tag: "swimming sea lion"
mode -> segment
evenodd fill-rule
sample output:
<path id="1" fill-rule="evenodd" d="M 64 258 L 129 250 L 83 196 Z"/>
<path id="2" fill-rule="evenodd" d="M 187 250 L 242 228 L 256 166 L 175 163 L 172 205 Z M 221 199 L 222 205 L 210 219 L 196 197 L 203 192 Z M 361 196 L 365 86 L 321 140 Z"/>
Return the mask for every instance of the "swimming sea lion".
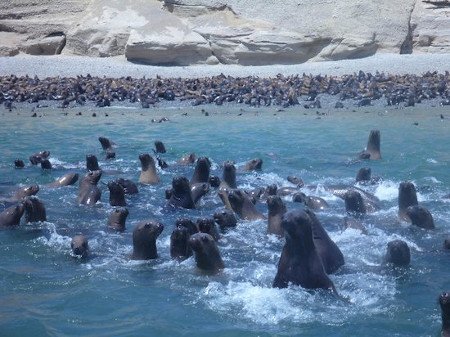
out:
<path id="1" fill-rule="evenodd" d="M 282 228 L 284 229 L 286 241 L 281 254 L 277 269 L 277 273 L 273 282 L 273 287 L 282 288 L 286 288 L 290 282 L 307 289 L 313 289 L 317 288 L 330 289 L 334 292 L 337 292 L 332 281 L 325 272 L 324 267 L 314 244 L 312 227 L 310 218 L 306 212 L 301 210 L 295 210 L 286 213 L 283 217 L 282 222 Z"/>
<path id="2" fill-rule="evenodd" d="M 97 185 L 97 184 L 100 179 L 102 174 L 102 170 L 97 170 L 95 171 L 91 171 L 86 174 L 80 182 L 79 190 L 77 198 L 77 203 L 80 204 L 93 205 L 99 200 L 101 196 L 101 192 Z"/>
<path id="3" fill-rule="evenodd" d="M 160 141 L 158 140 L 154 142 L 156 151 L 154 152 L 159 153 L 166 153 L 166 150 L 164 144 Z"/>
<path id="4" fill-rule="evenodd" d="M 128 179 L 120 178 L 119 178 L 115 180 L 117 183 L 123 187 L 125 194 L 131 195 L 133 194 L 137 194 L 138 192 L 138 188 L 136 184 L 132 181 Z"/>
<path id="5" fill-rule="evenodd" d="M 107 138 L 105 137 L 99 137 L 98 139 L 101 144 L 103 150 L 105 151 L 109 151 L 113 152 L 113 145 L 116 145 Z"/>
<path id="6" fill-rule="evenodd" d="M 32 185 L 23 187 L 18 189 L 14 192 L 12 196 L 9 200 L 14 201 L 20 200 L 28 196 L 36 195 L 37 194 L 39 190 L 39 186 L 35 184 Z"/>
<path id="7" fill-rule="evenodd" d="M 216 243 L 214 239 L 211 235 L 204 233 L 196 233 L 189 238 L 189 244 L 194 252 L 196 264 L 198 268 L 209 273 L 216 273 L 225 267 L 218 248 Z"/>
<path id="8" fill-rule="evenodd" d="M 208 193 L 210 189 L 210 187 L 209 183 L 197 183 L 193 184 L 190 184 L 191 195 L 194 202 L 195 205 L 201 198 L 202 197 Z"/>
<path id="9" fill-rule="evenodd" d="M 222 182 L 221 186 L 224 185 L 223 187 L 226 187 L 233 189 L 237 188 L 236 179 L 236 168 L 233 162 L 229 161 L 227 161 L 222 165 L 224 165 L 223 170 Z"/>
<path id="10" fill-rule="evenodd" d="M 216 188 L 218 188 L 220 186 L 221 182 L 220 178 L 216 176 L 212 175 L 214 176 L 210 176 L 208 182 L 209 183 L 211 187 Z"/>
<path id="11" fill-rule="evenodd" d="M 406 242 L 402 240 L 394 240 L 387 243 L 387 250 L 386 254 L 384 258 L 385 263 L 389 263 L 395 266 L 408 266 L 410 263 L 410 249 Z"/>
<path id="12" fill-rule="evenodd" d="M 236 227 L 237 223 L 237 220 L 234 214 L 234 212 L 228 209 L 223 209 L 223 210 L 215 212 L 213 216 L 213 217 L 215 221 L 219 226 L 221 230 L 223 230 L 230 227 Z"/>
<path id="13" fill-rule="evenodd" d="M 71 241 L 71 249 L 73 254 L 78 257 L 83 258 L 84 258 L 88 257 L 89 253 L 89 247 L 87 238 L 83 235 L 79 234 L 74 236 Z"/>
<path id="14" fill-rule="evenodd" d="M 346 212 L 354 216 L 359 216 L 365 214 L 366 214 L 366 208 L 362 197 L 360 193 L 354 190 L 349 190 L 344 196 L 344 197 Z"/>
<path id="15" fill-rule="evenodd" d="M 133 248 L 132 259 L 137 260 L 143 260 L 154 259 L 158 257 L 156 244 L 156 240 L 162 232 L 164 228 L 163 224 L 155 221 L 143 221 L 137 224 L 133 232 Z"/>
<path id="16" fill-rule="evenodd" d="M 99 163 L 98 165 L 98 160 L 96 156 L 92 154 L 88 154 L 87 156 L 86 154 L 86 169 L 89 171 L 93 171 L 100 170 Z"/>
<path id="17" fill-rule="evenodd" d="M 362 159 L 378 160 L 381 159 L 380 144 L 380 131 L 378 130 L 371 130 L 369 136 L 367 146 L 365 150 L 360 153 L 359 157 Z"/>
<path id="18" fill-rule="evenodd" d="M 284 236 L 284 231 L 281 225 L 282 220 L 283 216 L 287 211 L 286 207 L 282 200 L 279 196 L 270 196 L 267 198 L 268 214 L 268 225 L 267 232 L 271 234 L 275 234 L 280 236 Z"/>
<path id="19" fill-rule="evenodd" d="M 172 259 L 184 260 L 190 257 L 193 253 L 191 248 L 189 244 L 189 239 L 190 235 L 189 230 L 185 227 L 181 226 L 177 226 L 173 231 L 170 238 L 170 254 Z"/>
<path id="20" fill-rule="evenodd" d="M 406 215 L 411 221 L 412 225 L 413 225 L 426 229 L 435 229 L 434 220 L 431 214 L 428 209 L 422 206 L 418 205 L 414 205 L 412 206 L 407 207 L 406 211 Z"/>
<path id="21" fill-rule="evenodd" d="M 449 292 L 443 292 L 439 297 L 439 302 L 441 310 L 441 317 L 442 321 L 441 330 L 441 337 L 450 337 L 450 297 Z"/>
<path id="22" fill-rule="evenodd" d="M 46 159 L 50 156 L 50 152 L 48 151 L 41 151 L 39 152 L 34 154 L 29 157 L 29 159 L 32 165 L 36 165 L 40 163 L 41 163 L 42 160 Z"/>
<path id="23" fill-rule="evenodd" d="M 401 182 L 399 186 L 398 203 L 398 212 L 399 218 L 408 221 L 408 217 L 406 213 L 406 209 L 410 206 L 418 205 L 416 189 L 413 183 L 409 182 Z"/>
<path id="24" fill-rule="evenodd" d="M 42 169 L 46 170 L 50 170 L 52 169 L 52 165 L 48 159 L 43 159 L 40 163 Z"/>
<path id="25" fill-rule="evenodd" d="M 110 213 L 107 224 L 108 228 L 121 232 L 125 230 L 126 227 L 125 224 L 127 217 L 129 214 L 129 212 L 127 208 L 116 208 Z"/>
<path id="26" fill-rule="evenodd" d="M 196 158 L 196 157 L 195 153 L 191 153 L 187 155 L 182 157 L 178 162 L 178 164 L 183 165 L 190 165 L 194 163 Z"/>
<path id="27" fill-rule="evenodd" d="M 140 154 L 139 158 L 141 162 L 141 171 L 139 179 L 139 182 L 145 184 L 155 184 L 159 183 L 160 180 L 158 175 L 157 172 L 154 159 L 147 153 L 145 154 Z"/>
<path id="28" fill-rule="evenodd" d="M 189 235 L 192 235 L 199 232 L 199 230 L 197 224 L 192 221 L 191 219 L 185 218 L 179 218 L 181 219 L 177 219 L 175 224 L 178 228 L 180 226 L 188 229 Z"/>
<path id="29" fill-rule="evenodd" d="M 256 158 L 249 160 L 244 166 L 244 170 L 246 171 L 261 170 L 263 162 L 262 159 L 258 158 Z"/>
<path id="30" fill-rule="evenodd" d="M 302 179 L 295 176 L 288 176 L 287 179 L 289 182 L 295 185 L 300 188 L 304 186 L 304 183 Z"/>
<path id="31" fill-rule="evenodd" d="M 46 209 L 42 201 L 40 201 L 38 197 L 34 196 L 29 196 L 24 199 L 25 217 L 26 223 L 33 222 L 47 221 L 46 214 Z"/>
<path id="32" fill-rule="evenodd" d="M 320 211 L 325 209 L 329 207 L 328 203 L 322 198 L 313 196 L 308 196 L 302 192 L 296 192 L 292 197 L 292 201 L 302 203 L 307 207 L 315 211 Z"/>
<path id="33" fill-rule="evenodd" d="M 247 220 L 252 220 L 265 219 L 264 215 L 256 209 L 255 205 L 252 202 L 247 194 L 241 190 L 237 189 L 238 190 L 231 190 L 228 195 L 228 199 L 233 210 L 240 218 Z"/>
<path id="34" fill-rule="evenodd" d="M 73 173 L 68 173 L 65 175 L 61 177 L 56 179 L 53 183 L 48 184 L 45 186 L 52 187 L 60 187 L 72 185 L 76 183 L 78 181 L 79 175 L 78 173 L 75 173 L 71 172 Z"/>
<path id="35" fill-rule="evenodd" d="M 25 162 L 24 164 L 23 160 L 19 159 L 17 159 L 14 162 L 16 170 L 17 169 L 26 167 L 25 166 Z"/>
<path id="36" fill-rule="evenodd" d="M 123 187 L 116 181 L 109 181 L 107 185 L 108 188 L 110 193 L 109 194 L 109 201 L 111 206 L 126 206 L 125 193 L 125 191 Z"/>
<path id="37" fill-rule="evenodd" d="M 214 239 L 216 241 L 218 241 L 220 237 L 215 224 L 214 219 L 204 218 L 199 218 L 201 219 L 197 219 L 197 227 L 199 228 L 199 232 L 210 234 Z"/>
<path id="38" fill-rule="evenodd" d="M 190 209 L 195 209 L 195 204 L 191 194 L 191 191 L 188 179 L 182 176 L 179 176 L 172 179 L 172 193 L 169 202 L 172 206 L 185 208 Z"/>
<path id="39" fill-rule="evenodd" d="M 18 226 L 20 223 L 21 218 L 24 213 L 25 209 L 25 208 L 22 202 L 18 204 L 14 205 L 7 208 L 0 213 L 0 228 L 3 227 L 11 227 Z"/>
<path id="40" fill-rule="evenodd" d="M 202 183 L 208 183 L 211 163 L 207 157 L 201 157 L 197 159 L 197 160 L 193 176 L 190 182 L 191 184 Z"/>

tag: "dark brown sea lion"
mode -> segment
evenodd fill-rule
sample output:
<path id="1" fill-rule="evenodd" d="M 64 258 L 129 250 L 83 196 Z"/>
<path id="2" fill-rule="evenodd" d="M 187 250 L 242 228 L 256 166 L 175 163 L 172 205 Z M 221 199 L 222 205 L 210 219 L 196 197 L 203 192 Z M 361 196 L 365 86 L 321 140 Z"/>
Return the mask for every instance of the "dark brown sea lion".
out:
<path id="1" fill-rule="evenodd" d="M 255 158 L 250 160 L 245 164 L 243 169 L 246 171 L 261 170 L 263 162 L 262 159 L 259 158 Z"/>
<path id="2" fill-rule="evenodd" d="M 172 179 L 172 191 L 171 196 L 169 200 L 169 204 L 176 207 L 180 207 L 184 208 L 191 209 L 195 208 L 195 204 L 191 194 L 191 191 L 188 179 L 182 176 L 179 176 Z"/>
<path id="3" fill-rule="evenodd" d="M 138 188 L 136 184 L 132 181 L 128 179 L 120 178 L 119 178 L 115 181 L 123 187 L 125 194 L 131 195 L 139 193 L 138 192 Z"/>
<path id="4" fill-rule="evenodd" d="M 308 196 L 302 192 L 297 192 L 292 196 L 293 200 L 293 202 L 297 202 L 302 203 L 307 207 L 315 211 L 320 211 L 325 209 L 329 207 L 328 203 L 322 198 L 313 196 Z"/>
<path id="5" fill-rule="evenodd" d="M 448 292 L 443 292 L 439 297 L 439 302 L 441 310 L 441 317 L 442 321 L 441 330 L 441 337 L 450 337 L 450 293 Z"/>
<path id="6" fill-rule="evenodd" d="M 201 198 L 202 197 L 208 193 L 210 189 L 210 187 L 209 183 L 197 183 L 193 184 L 190 184 L 191 195 L 194 202 L 195 205 Z"/>
<path id="7" fill-rule="evenodd" d="M 41 163 L 42 160 L 46 159 L 50 156 L 50 152 L 48 151 L 41 151 L 39 152 L 34 154 L 29 157 L 29 159 L 32 165 L 36 165 L 40 163 Z"/>
<path id="8" fill-rule="evenodd" d="M 313 238 L 313 232 L 310 218 L 306 212 L 301 210 L 295 210 L 286 213 L 283 217 L 282 226 L 285 232 L 286 241 L 281 254 L 277 269 L 277 273 L 273 282 L 273 287 L 282 288 L 286 288 L 290 282 L 307 289 L 315 289 L 317 288 L 328 289 L 336 292 L 334 284 L 325 272 L 324 267 L 315 246 Z"/>
<path id="9" fill-rule="evenodd" d="M 0 228 L 4 228 L 18 226 L 20 223 L 21 218 L 24 213 L 25 209 L 25 208 L 22 202 L 18 204 L 14 205 L 7 208 L 0 213 Z"/>
<path id="10" fill-rule="evenodd" d="M 143 184 L 155 184 L 159 183 L 160 179 L 157 172 L 154 159 L 147 153 L 145 154 L 141 154 L 139 157 L 141 164 L 141 171 L 139 179 L 139 182 Z"/>
<path id="11" fill-rule="evenodd" d="M 406 211 L 406 215 L 411 221 L 412 225 L 426 229 L 435 229 L 434 220 L 431 214 L 428 209 L 420 205 L 414 205 L 412 206 L 407 207 Z"/>
<path id="12" fill-rule="evenodd" d="M 197 224 L 192 221 L 191 219 L 185 218 L 179 218 L 181 219 L 177 219 L 175 224 L 178 228 L 180 226 L 188 229 L 189 235 L 192 235 L 199 232 L 199 230 Z"/>
<path id="13" fill-rule="evenodd" d="M 108 188 L 110 193 L 109 194 L 109 202 L 111 206 L 126 206 L 125 193 L 125 191 L 123 187 L 116 181 L 109 181 L 107 185 Z"/>
<path id="14" fill-rule="evenodd" d="M 57 188 L 58 187 L 69 186 L 74 184 L 78 181 L 79 175 L 80 174 L 76 173 L 71 172 L 73 173 L 68 173 L 65 175 L 61 177 L 56 179 L 53 183 L 48 184 L 45 186 Z"/>
<path id="15" fill-rule="evenodd" d="M 190 234 L 188 228 L 181 226 L 177 226 L 173 231 L 170 238 L 170 254 L 172 259 L 184 260 L 190 257 L 193 253 L 189 243 Z"/>
<path id="16" fill-rule="evenodd" d="M 52 169 L 52 165 L 50 161 L 47 159 L 43 159 L 40 163 L 42 169 L 45 170 L 50 170 Z"/>
<path id="17" fill-rule="evenodd" d="M 155 149 L 156 153 L 166 153 L 166 150 L 164 145 L 164 143 L 158 140 L 154 142 L 155 145 Z"/>
<path id="18" fill-rule="evenodd" d="M 401 182 L 399 186 L 398 203 L 398 214 L 400 219 L 408 221 L 409 219 L 406 213 L 406 209 L 410 206 L 418 205 L 417 194 L 416 189 L 413 183 L 409 182 Z"/>
<path id="19" fill-rule="evenodd" d="M 46 215 L 46 210 L 45 206 L 42 201 L 40 201 L 38 197 L 34 196 L 29 196 L 24 199 L 25 216 L 25 220 L 27 223 L 32 222 L 36 222 L 45 221 L 47 220 Z"/>
<path id="20" fill-rule="evenodd" d="M 17 159 L 14 162 L 16 170 L 17 169 L 26 167 L 25 166 L 25 162 L 24 164 L 23 160 L 19 159 Z"/>
<path id="21" fill-rule="evenodd" d="M 81 258 L 87 258 L 89 254 L 89 247 L 87 238 L 83 235 L 79 234 L 74 236 L 71 241 L 71 248 L 73 255 L 74 255 Z"/>
<path id="22" fill-rule="evenodd" d="M 210 168 L 211 164 L 210 160 L 206 157 L 201 157 L 197 160 L 196 164 L 192 179 L 191 179 L 190 183 L 192 184 L 201 183 L 208 183 L 210 172 Z"/>
<path id="23" fill-rule="evenodd" d="M 181 165 L 190 165 L 194 163 L 195 163 L 196 157 L 195 153 L 191 153 L 185 156 L 184 156 L 178 160 L 178 164 Z"/>
<path id="24" fill-rule="evenodd" d="M 97 184 L 100 179 L 102 174 L 102 170 L 98 170 L 94 171 L 91 171 L 86 174 L 81 181 L 77 198 L 77 203 L 80 204 L 93 205 L 99 200 L 101 196 L 101 192 L 97 185 Z"/>
<path id="25" fill-rule="evenodd" d="M 92 154 L 88 154 L 87 156 L 86 154 L 86 169 L 89 171 L 93 171 L 100 170 L 99 163 L 98 165 L 98 160 L 96 156 Z"/>
<path id="26" fill-rule="evenodd" d="M 15 201 L 20 200 L 28 196 L 36 195 L 37 194 L 39 190 L 39 186 L 35 184 L 31 185 L 20 188 L 13 193 L 11 198 L 8 200 Z"/>
<path id="27" fill-rule="evenodd" d="M 107 138 L 105 137 L 99 137 L 98 139 L 101 144 L 103 150 L 105 151 L 109 151 L 113 152 L 113 147 L 115 144 Z"/>
<path id="28" fill-rule="evenodd" d="M 380 131 L 378 130 L 371 130 L 369 136 L 367 145 L 366 149 L 359 154 L 359 157 L 362 159 L 378 160 L 381 159 L 380 142 Z"/>
<path id="29" fill-rule="evenodd" d="M 214 239 L 216 241 L 218 241 L 220 237 L 215 224 L 214 219 L 204 218 L 199 218 L 201 219 L 197 219 L 197 227 L 199 228 L 199 232 L 210 234 Z"/>
<path id="30" fill-rule="evenodd" d="M 234 214 L 234 212 L 228 209 L 223 209 L 223 210 L 215 212 L 213 216 L 213 217 L 215 221 L 219 226 L 221 230 L 232 227 L 236 227 L 237 223 L 237 220 Z"/>
<path id="31" fill-rule="evenodd" d="M 143 221 L 137 224 L 133 232 L 133 248 L 132 259 L 137 260 L 143 260 L 154 259 L 158 257 L 156 244 L 156 240 L 162 232 L 164 228 L 163 224 L 155 221 Z"/>
<path id="32" fill-rule="evenodd" d="M 211 235 L 204 233 L 196 233 L 190 237 L 189 242 L 190 247 L 193 249 L 196 263 L 197 267 L 203 271 L 210 273 L 216 273 L 225 267 L 218 248 L 216 243 L 214 239 Z"/>
<path id="33" fill-rule="evenodd" d="M 237 189 L 238 190 L 231 190 L 228 195 L 228 199 L 233 210 L 240 218 L 247 220 L 254 220 L 265 219 L 264 215 L 256 209 L 255 205 L 252 202 L 250 198 L 246 193 L 241 190 Z"/>
<path id="34" fill-rule="evenodd" d="M 365 214 L 366 214 L 366 208 L 363 199 L 361 195 L 358 191 L 352 190 L 349 191 L 344 194 L 344 198 L 346 211 L 349 214 L 353 216 L 359 216 Z"/>
<path id="35" fill-rule="evenodd" d="M 267 198 L 268 214 L 268 225 L 267 232 L 271 234 L 275 234 L 280 236 L 284 236 L 284 231 L 281 225 L 283 216 L 287 211 L 286 207 L 282 200 L 279 196 L 270 196 Z"/>
<path id="36" fill-rule="evenodd" d="M 233 189 L 237 188 L 236 179 L 236 168 L 233 162 L 229 161 L 225 161 L 223 165 L 223 170 L 222 183 L 227 185 L 222 187 L 225 187 Z"/>
<path id="37" fill-rule="evenodd" d="M 110 213 L 107 224 L 108 228 L 121 232 L 125 230 L 126 228 L 125 222 L 129 214 L 129 212 L 127 208 L 116 208 Z"/>
<path id="38" fill-rule="evenodd" d="M 304 183 L 302 179 L 295 176 L 288 176 L 287 179 L 289 182 L 295 185 L 300 188 L 304 186 Z"/>
<path id="39" fill-rule="evenodd" d="M 406 242 L 402 240 L 394 240 L 387 243 L 387 250 L 386 254 L 384 258 L 384 262 L 391 264 L 395 266 L 409 266 L 411 257 L 410 254 L 410 249 Z"/>

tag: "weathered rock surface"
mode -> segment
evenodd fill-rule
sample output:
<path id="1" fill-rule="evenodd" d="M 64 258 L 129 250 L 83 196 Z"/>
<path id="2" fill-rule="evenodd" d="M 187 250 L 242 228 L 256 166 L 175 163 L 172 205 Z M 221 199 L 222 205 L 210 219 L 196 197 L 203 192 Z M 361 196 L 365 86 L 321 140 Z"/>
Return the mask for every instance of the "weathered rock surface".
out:
<path id="1" fill-rule="evenodd" d="M 336 60 L 366 57 L 378 53 L 422 53 L 429 52 L 450 53 L 450 3 L 445 1 L 403 0 L 301 0 L 284 2 L 264 0 L 31 0 L 3 0 L 0 9 L 0 55 L 12 56 L 21 52 L 34 55 L 69 54 L 103 57 L 125 55 L 128 61 L 158 65 L 213 64 L 217 63 L 251 65 L 278 64 L 295 64 L 307 61 Z"/>

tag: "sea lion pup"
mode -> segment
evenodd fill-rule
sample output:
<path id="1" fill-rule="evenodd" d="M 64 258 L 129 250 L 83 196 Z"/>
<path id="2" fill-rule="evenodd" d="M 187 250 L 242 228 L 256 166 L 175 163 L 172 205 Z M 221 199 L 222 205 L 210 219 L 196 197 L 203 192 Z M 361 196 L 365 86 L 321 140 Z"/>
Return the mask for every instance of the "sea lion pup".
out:
<path id="1" fill-rule="evenodd" d="M 255 158 L 250 160 L 245 164 L 243 169 L 246 171 L 261 170 L 263 162 L 262 159 L 259 158 Z"/>
<path id="2" fill-rule="evenodd" d="M 282 200 L 279 196 L 272 196 L 267 197 L 268 215 L 268 225 L 267 232 L 271 234 L 275 234 L 280 236 L 284 236 L 284 231 L 281 225 L 283 215 L 287 212 L 286 207 Z"/>
<path id="3" fill-rule="evenodd" d="M 92 154 L 88 154 L 87 156 L 86 154 L 86 169 L 89 171 L 93 171 L 100 170 L 99 163 L 98 165 L 98 160 L 96 156 Z"/>
<path id="4" fill-rule="evenodd" d="M 431 214 L 428 209 L 422 206 L 418 205 L 414 205 L 412 206 L 407 207 L 406 211 L 406 215 L 411 221 L 412 225 L 420 227 L 426 229 L 435 229 L 434 220 Z"/>
<path id="5" fill-rule="evenodd" d="M 108 228 L 114 230 L 121 232 L 123 232 L 126 228 L 125 222 L 129 214 L 129 213 L 128 209 L 123 207 L 124 208 L 116 208 L 110 213 L 107 224 Z"/>
<path id="6" fill-rule="evenodd" d="M 34 154 L 29 157 L 29 159 L 32 165 L 36 165 L 40 163 L 41 163 L 42 160 L 46 159 L 50 156 L 50 152 L 48 151 L 41 151 L 39 152 Z"/>
<path id="7" fill-rule="evenodd" d="M 39 190 L 39 186 L 37 184 L 33 184 L 33 185 L 23 187 L 18 189 L 14 192 L 12 196 L 9 200 L 14 201 L 21 200 L 26 197 L 29 196 L 35 195 L 37 194 Z"/>
<path id="8" fill-rule="evenodd" d="M 235 227 L 236 227 L 237 223 L 237 220 L 235 216 L 234 212 L 228 209 L 223 209 L 223 210 L 215 212 L 213 216 L 213 217 L 215 221 L 219 226 L 221 230 L 225 230 L 226 228 Z"/>
<path id="9" fill-rule="evenodd" d="M 115 180 L 117 183 L 123 187 L 125 194 L 131 195 L 139 193 L 138 192 L 138 188 L 136 184 L 132 181 L 128 179 L 120 178 L 119 178 Z"/>
<path id="10" fill-rule="evenodd" d="M 204 233 L 196 233 L 189 238 L 189 244 L 193 251 L 194 251 L 195 259 L 197 267 L 203 271 L 214 274 L 218 272 L 225 267 L 218 248 L 216 243 L 214 239 L 211 235 Z"/>
<path id="11" fill-rule="evenodd" d="M 449 292 L 443 292 L 439 297 L 439 302 L 441 310 L 442 327 L 441 328 L 441 337 L 450 337 L 450 297 Z"/>
<path id="12" fill-rule="evenodd" d="M 228 199 L 233 210 L 239 217 L 243 219 L 252 221 L 253 220 L 265 219 L 264 215 L 258 211 L 247 194 L 241 190 L 237 189 L 238 190 L 231 190 L 228 194 Z"/>
<path id="13" fill-rule="evenodd" d="M 302 210 L 295 210 L 286 213 L 283 217 L 282 222 L 282 228 L 284 229 L 286 241 L 281 254 L 277 269 L 277 273 L 273 282 L 273 287 L 280 288 L 286 288 L 290 282 L 307 289 L 317 289 L 315 288 L 330 289 L 336 294 L 336 290 L 333 283 L 326 273 L 321 259 L 317 251 L 313 238 L 313 232 L 310 218 L 306 212 Z"/>
<path id="14" fill-rule="evenodd" d="M 210 160 L 206 157 L 201 157 L 197 159 L 197 160 L 193 176 L 190 182 L 191 184 L 202 183 L 208 183 L 210 172 L 211 163 Z"/>
<path id="15" fill-rule="evenodd" d="M 125 193 L 125 191 L 123 187 L 118 182 L 114 181 L 110 181 L 107 185 L 108 188 L 110 193 L 109 197 L 109 201 L 111 206 L 126 206 Z"/>
<path id="16" fill-rule="evenodd" d="M 143 221 L 138 223 L 135 228 L 133 232 L 133 248 L 132 259 L 137 260 L 143 260 L 154 259 L 158 257 L 156 244 L 156 240 L 162 232 L 164 228 L 163 224 L 151 220 Z"/>
<path id="17" fill-rule="evenodd" d="M 217 228 L 215 224 L 214 219 L 204 218 L 201 218 L 197 219 L 197 227 L 199 228 L 199 232 L 210 234 L 214 239 L 216 241 L 218 241 L 220 237 L 219 232 L 218 234 Z"/>
<path id="18" fill-rule="evenodd" d="M 109 152 L 114 152 L 113 149 L 113 147 L 115 144 L 107 138 L 105 137 L 99 137 L 98 139 L 101 144 L 103 150 Z"/>
<path id="19" fill-rule="evenodd" d="M 73 237 L 71 241 L 71 246 L 72 254 L 77 257 L 82 258 L 87 258 L 89 254 L 89 247 L 87 238 L 83 235 L 82 234 L 78 234 Z"/>
<path id="20" fill-rule="evenodd" d="M 387 243 L 387 251 L 384 258 L 384 262 L 396 266 L 400 267 L 409 266 L 411 257 L 410 254 L 410 249 L 406 242 L 402 240 L 394 240 Z"/>
<path id="21" fill-rule="evenodd" d="M 302 179 L 295 176 L 288 176 L 287 179 L 289 182 L 295 185 L 300 188 L 304 186 L 304 183 Z"/>
<path id="22" fill-rule="evenodd" d="M 360 193 L 354 190 L 349 190 L 351 191 L 346 192 L 344 196 L 344 197 L 346 212 L 350 215 L 357 217 L 366 214 L 366 208 L 362 197 Z"/>
<path id="23" fill-rule="evenodd" d="M 408 221 L 409 219 L 406 213 L 406 209 L 410 206 L 418 205 L 416 189 L 413 183 L 409 182 L 401 182 L 399 186 L 398 203 L 398 214 L 399 218 L 403 220 Z"/>
<path id="24" fill-rule="evenodd" d="M 4 228 L 18 226 L 20 223 L 21 218 L 24 213 L 25 209 L 25 208 L 22 202 L 18 204 L 14 205 L 7 208 L 0 213 L 0 228 Z"/>
<path id="25" fill-rule="evenodd" d="M 359 155 L 359 158 L 362 159 L 378 160 L 381 159 L 380 144 L 380 131 L 378 130 L 371 130 L 369 136 L 367 145 L 366 149 L 362 151 Z"/>
<path id="26" fill-rule="evenodd" d="M 311 225 L 313 233 L 313 238 L 317 252 L 321 258 L 326 273 L 331 274 L 335 272 L 342 266 L 346 263 L 343 255 L 341 251 L 334 241 L 330 238 L 328 234 L 313 211 L 307 208 L 303 211 L 311 218 Z"/>
<path id="27" fill-rule="evenodd" d="M 196 157 L 195 153 L 191 153 L 187 155 L 186 155 L 179 159 L 177 163 L 180 165 L 190 165 L 194 163 L 195 163 Z"/>
<path id="28" fill-rule="evenodd" d="M 25 166 L 25 162 L 24 164 L 23 160 L 19 159 L 16 159 L 14 162 L 15 168 L 17 169 L 26 167 Z"/>
<path id="29" fill-rule="evenodd" d="M 172 184 L 172 192 L 169 200 L 169 204 L 176 207 L 180 207 L 188 209 L 195 209 L 195 204 L 191 194 L 191 191 L 188 179 L 183 176 L 173 177 Z"/>
<path id="30" fill-rule="evenodd" d="M 29 196 L 24 199 L 25 216 L 25 220 L 27 223 L 31 222 L 35 222 L 46 221 L 46 209 L 44 205 L 39 199 L 38 197 L 34 196 Z"/>
<path id="31" fill-rule="evenodd" d="M 139 157 L 141 164 L 141 171 L 139 179 L 139 182 L 143 184 L 155 184 L 159 183 L 160 180 L 158 175 L 157 172 L 154 159 L 147 153 L 139 155 Z"/>
<path id="32" fill-rule="evenodd" d="M 237 188 L 236 179 L 236 168 L 233 162 L 229 161 L 225 161 L 223 165 L 223 171 L 221 187 L 225 187 L 233 189 Z"/>
<path id="33" fill-rule="evenodd" d="M 196 183 L 190 185 L 191 195 L 195 205 L 201 198 L 202 197 L 208 193 L 210 189 L 210 187 L 209 183 Z"/>
<path id="34" fill-rule="evenodd" d="M 191 219 L 185 218 L 180 218 L 176 220 L 175 226 L 180 227 L 184 227 L 188 229 L 189 236 L 199 232 L 199 230 L 197 224 L 192 221 Z"/>
<path id="35" fill-rule="evenodd" d="M 78 181 L 79 175 L 80 174 L 76 173 L 70 172 L 72 173 L 68 173 L 61 177 L 56 179 L 55 181 L 46 185 L 47 187 L 51 187 L 54 188 L 72 185 L 76 183 Z"/>
<path id="36" fill-rule="evenodd" d="M 184 260 L 190 257 L 193 253 L 191 248 L 189 244 L 189 239 L 190 235 L 189 230 L 185 227 L 181 226 L 177 226 L 173 231 L 170 237 L 170 254 L 172 259 L 180 260 Z"/>
<path id="37" fill-rule="evenodd" d="M 302 203 L 309 208 L 315 211 L 320 211 L 325 209 L 329 207 L 328 203 L 323 199 L 319 197 L 311 196 L 307 196 L 305 193 L 301 192 L 296 192 L 292 197 L 292 201 Z"/>
<path id="38" fill-rule="evenodd" d="M 48 159 L 43 159 L 40 163 L 42 169 L 45 170 L 50 170 L 52 169 L 52 165 Z"/>
<path id="39" fill-rule="evenodd" d="M 77 198 L 77 204 L 93 205 L 99 200 L 101 196 L 101 192 L 97 185 L 97 184 L 100 179 L 102 174 L 102 170 L 94 170 L 96 171 L 91 171 L 86 174 L 80 182 L 79 190 Z"/>
<path id="40" fill-rule="evenodd" d="M 166 150 L 164 144 L 160 141 L 158 140 L 154 142 L 155 148 L 155 152 L 158 153 L 166 153 Z"/>

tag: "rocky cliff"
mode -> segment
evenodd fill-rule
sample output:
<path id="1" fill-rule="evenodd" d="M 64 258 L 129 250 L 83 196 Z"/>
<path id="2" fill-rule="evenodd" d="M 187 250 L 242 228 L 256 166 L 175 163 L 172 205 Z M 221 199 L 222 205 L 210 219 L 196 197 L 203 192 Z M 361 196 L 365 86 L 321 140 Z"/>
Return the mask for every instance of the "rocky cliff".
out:
<path id="1" fill-rule="evenodd" d="M 251 65 L 274 64 L 294 64 L 309 61 L 332 60 L 359 58 L 379 53 L 450 53 L 450 1 L 398 0 L 307 0 L 285 1 L 255 0 L 84 0 L 3 0 L 0 6 L 0 55 L 14 55 L 21 52 L 35 55 L 70 54 L 102 57 L 124 55 L 131 62 L 166 65 L 213 64 L 217 63 Z"/>

